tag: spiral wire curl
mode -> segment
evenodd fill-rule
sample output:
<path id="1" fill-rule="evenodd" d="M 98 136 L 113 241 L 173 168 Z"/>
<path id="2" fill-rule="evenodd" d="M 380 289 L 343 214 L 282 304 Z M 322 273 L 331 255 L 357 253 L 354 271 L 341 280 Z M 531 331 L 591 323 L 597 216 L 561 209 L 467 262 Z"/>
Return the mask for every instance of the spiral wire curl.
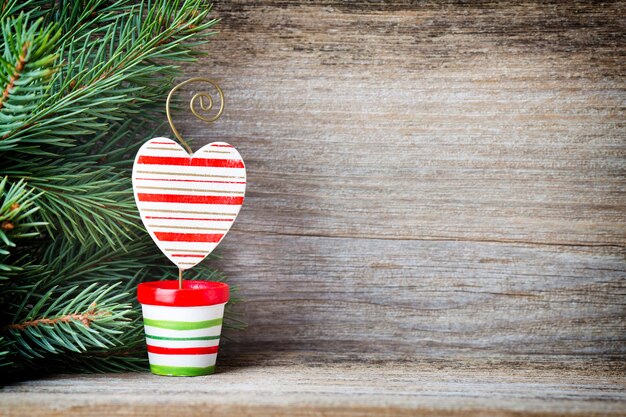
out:
<path id="1" fill-rule="evenodd" d="M 181 144 L 185 147 L 189 154 L 193 153 L 190 147 L 180 134 L 176 128 L 171 117 L 170 104 L 171 98 L 175 92 L 184 86 L 193 82 L 203 82 L 211 85 L 218 91 L 220 107 L 218 111 L 213 117 L 208 117 L 198 112 L 196 109 L 197 106 L 205 114 L 211 111 L 214 105 L 214 100 L 210 93 L 203 91 L 195 93 L 192 97 L 189 103 L 190 110 L 195 117 L 207 123 L 211 123 L 219 119 L 223 112 L 225 104 L 223 90 L 213 81 L 206 78 L 191 78 L 177 85 L 171 89 L 167 97 L 166 104 L 166 114 L 168 122 L 174 134 Z"/>

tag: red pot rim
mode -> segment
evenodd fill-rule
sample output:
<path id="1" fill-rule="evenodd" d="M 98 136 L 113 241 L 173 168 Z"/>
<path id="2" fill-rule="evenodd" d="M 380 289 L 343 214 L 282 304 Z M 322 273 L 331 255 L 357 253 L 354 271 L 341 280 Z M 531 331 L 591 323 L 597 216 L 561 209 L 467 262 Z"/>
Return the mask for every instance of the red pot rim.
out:
<path id="1" fill-rule="evenodd" d="M 152 305 L 185 307 L 194 306 L 206 306 L 226 303 L 229 299 L 229 286 L 223 282 L 206 281 L 184 280 L 182 289 L 179 289 L 179 283 L 176 279 L 167 281 L 157 281 L 141 283 L 137 285 L 137 296 L 140 303 Z"/>

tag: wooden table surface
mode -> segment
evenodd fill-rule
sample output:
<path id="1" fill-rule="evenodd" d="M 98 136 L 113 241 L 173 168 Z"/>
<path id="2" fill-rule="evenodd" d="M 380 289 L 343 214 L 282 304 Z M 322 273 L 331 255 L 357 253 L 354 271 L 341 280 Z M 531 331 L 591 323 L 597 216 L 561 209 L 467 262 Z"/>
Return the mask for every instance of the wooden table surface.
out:
<path id="1" fill-rule="evenodd" d="M 56 377 L 7 387 L 0 394 L 3 413 L 38 415 L 171 415 L 184 411 L 194 415 L 394 415 L 626 415 L 624 392 L 626 348 L 626 8 L 625 2 L 370 2 L 242 0 L 217 2 L 214 15 L 223 18 L 201 61 L 185 69 L 186 75 L 216 78 L 227 96 L 225 114 L 209 128 L 185 115 L 176 115 L 181 133 L 197 147 L 219 139 L 237 146 L 249 170 L 246 201 L 235 225 L 221 245 L 223 258 L 216 262 L 247 301 L 239 307 L 249 326 L 236 343 L 224 344 L 220 354 L 221 374 L 206 378 L 168 379 L 146 375 Z"/>
<path id="2" fill-rule="evenodd" d="M 255 416 L 264 417 L 337 416 L 346 417 L 369 416 L 540 416 L 625 416 L 626 400 L 623 364 L 607 360 L 540 357 L 499 358 L 427 358 L 404 362 L 335 362 L 313 355 L 279 352 L 271 358 L 244 359 L 235 366 L 221 365 L 217 374 L 205 377 L 185 378 L 160 377 L 148 374 L 131 374 L 56 376 L 6 387 L 0 394 L 0 416 L 60 417 L 145 416 Z"/>

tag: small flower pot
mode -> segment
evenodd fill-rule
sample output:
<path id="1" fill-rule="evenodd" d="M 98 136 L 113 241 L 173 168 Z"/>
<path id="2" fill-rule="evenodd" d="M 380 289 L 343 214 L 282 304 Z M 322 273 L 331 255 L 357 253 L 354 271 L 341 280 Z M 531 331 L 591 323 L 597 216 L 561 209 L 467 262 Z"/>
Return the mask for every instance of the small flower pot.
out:
<path id="1" fill-rule="evenodd" d="M 145 334 L 151 372 L 158 375 L 175 376 L 193 376 L 206 375 L 214 373 L 225 305 L 229 298 L 229 287 L 226 283 L 203 281 L 183 281 L 183 288 L 179 289 L 179 281 L 157 281 L 138 284 L 137 289 L 138 299 L 142 306 Z"/>

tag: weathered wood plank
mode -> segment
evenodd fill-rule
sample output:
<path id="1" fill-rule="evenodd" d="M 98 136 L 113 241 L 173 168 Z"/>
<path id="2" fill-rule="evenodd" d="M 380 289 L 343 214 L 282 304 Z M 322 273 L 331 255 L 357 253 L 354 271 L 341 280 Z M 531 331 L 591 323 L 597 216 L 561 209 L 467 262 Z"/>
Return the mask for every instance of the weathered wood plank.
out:
<path id="1" fill-rule="evenodd" d="M 190 74 L 216 77 L 228 95 L 224 118 L 207 128 L 182 115 L 183 132 L 198 144 L 225 139 L 238 147 L 247 162 L 249 177 L 247 200 L 233 232 L 224 240 L 222 266 L 249 301 L 244 307 L 250 326 L 236 351 L 271 350 L 274 345 L 304 350 L 332 348 L 339 357 L 407 358 L 421 355 L 519 353 L 624 355 L 626 343 L 626 129 L 624 123 L 626 42 L 625 3 L 474 2 L 467 4 L 432 2 L 232 2 L 217 3 L 216 14 L 223 18 L 219 33 L 206 48 L 209 57 L 186 71 Z"/>
<path id="2" fill-rule="evenodd" d="M 0 416 L 43 416 L 84 417 L 108 415 L 125 416 L 204 416 L 208 415 L 249 416 L 382 416 L 584 416 L 622 416 L 626 407 L 625 389 L 622 366 L 604 362 L 592 361 L 524 358 L 523 363 L 497 360 L 471 361 L 454 359 L 424 361 L 420 363 L 387 363 L 354 365 L 319 363 L 301 363 L 301 356 L 282 358 L 282 366 L 273 361 L 273 366 L 221 367 L 218 374 L 206 377 L 188 378 L 167 378 L 144 374 L 89 376 L 62 376 L 17 384 L 4 388 L 0 393 Z"/>
<path id="3" fill-rule="evenodd" d="M 587 8 L 577 5 L 541 6 L 531 3 L 521 6 L 452 7 L 426 3 L 383 12 L 365 2 L 349 6 L 304 6 L 267 2 L 260 6 L 237 2 L 219 5 L 216 12 L 224 18 L 219 34 L 208 47 L 209 59 L 188 71 L 190 75 L 213 74 L 221 80 L 228 97 L 228 111 L 217 125 L 206 129 L 185 118 L 188 135 L 201 143 L 221 138 L 235 142 L 247 156 L 250 175 L 248 210 L 255 214 L 238 224 L 240 229 L 259 232 L 351 237 L 432 238 L 624 246 L 626 197 L 623 180 L 626 154 L 623 105 L 625 84 L 620 76 L 624 69 L 623 26 L 617 18 L 623 8 L 619 3 Z"/>
<path id="4" fill-rule="evenodd" d="M 524 354 L 625 354 L 626 273 L 623 268 L 623 250 L 615 248 L 545 246 L 445 241 L 415 241 L 372 239 L 347 239 L 294 236 L 269 236 L 265 234 L 234 232 L 233 240 L 245 242 L 246 248 L 224 251 L 223 267 L 235 278 L 248 300 L 243 307 L 251 326 L 243 336 L 246 343 L 237 350 L 262 349 L 272 350 L 274 346 L 320 350 L 320 356 L 329 351 L 362 353 L 377 359 L 400 359 L 462 351 L 488 355 L 501 353 Z"/>

